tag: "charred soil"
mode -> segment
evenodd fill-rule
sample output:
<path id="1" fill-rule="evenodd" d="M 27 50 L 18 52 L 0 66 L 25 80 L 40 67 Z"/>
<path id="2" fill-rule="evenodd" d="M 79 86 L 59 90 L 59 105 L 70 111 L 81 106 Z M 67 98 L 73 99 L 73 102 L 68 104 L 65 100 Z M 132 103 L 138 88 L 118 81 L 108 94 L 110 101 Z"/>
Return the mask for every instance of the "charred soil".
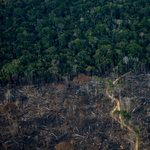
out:
<path id="1" fill-rule="evenodd" d="M 122 126 L 111 117 L 110 112 L 116 105 L 115 101 L 108 98 L 105 92 L 106 87 L 105 87 L 104 83 L 99 84 L 98 82 L 91 78 L 87 83 L 81 85 L 77 83 L 70 82 L 69 87 L 66 83 L 53 84 L 20 86 L 9 89 L 7 87 L 1 88 L 0 99 L 1 106 L 0 107 L 1 114 L 0 115 L 0 149 L 4 150 L 7 149 L 16 150 L 25 149 L 33 149 L 42 150 L 47 149 L 54 150 L 57 144 L 64 141 L 72 143 L 75 150 L 122 150 L 120 149 L 129 150 L 134 147 L 135 141 L 132 133 Z M 139 134 L 140 142 L 139 142 L 141 149 L 146 150 L 150 149 L 150 87 L 149 89 L 150 77 L 146 74 L 142 74 L 138 75 L 129 75 L 123 78 L 121 82 L 124 82 L 124 87 L 121 92 L 121 109 L 125 109 L 132 116 L 131 121 L 132 125 Z M 17 110 L 9 110 L 6 112 L 2 111 L 7 103 L 12 103 L 17 106 Z M 114 97 L 119 98 L 119 94 L 116 90 L 114 93 Z"/>

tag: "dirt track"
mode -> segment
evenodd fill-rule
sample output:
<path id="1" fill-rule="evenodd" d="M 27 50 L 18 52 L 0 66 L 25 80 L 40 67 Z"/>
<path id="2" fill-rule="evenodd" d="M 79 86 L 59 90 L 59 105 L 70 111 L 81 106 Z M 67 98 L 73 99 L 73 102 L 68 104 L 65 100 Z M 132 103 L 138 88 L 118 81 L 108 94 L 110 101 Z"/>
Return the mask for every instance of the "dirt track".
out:
<path id="1" fill-rule="evenodd" d="M 120 122 L 113 114 L 115 110 L 119 110 L 120 111 L 121 110 L 120 105 L 120 104 L 119 100 L 113 97 L 109 94 L 107 90 L 106 89 L 106 93 L 108 97 L 114 100 L 115 100 L 116 104 L 117 104 L 115 108 L 110 112 L 111 116 L 118 122 L 125 127 L 131 132 L 134 133 L 134 130 L 129 127 L 131 126 L 126 125 L 122 119 L 121 115 L 119 115 Z M 131 71 L 123 75 L 116 79 L 113 83 L 114 84 L 123 77 L 131 73 Z M 138 138 L 135 134 L 136 138 L 136 141 L 135 150 L 138 150 Z"/>

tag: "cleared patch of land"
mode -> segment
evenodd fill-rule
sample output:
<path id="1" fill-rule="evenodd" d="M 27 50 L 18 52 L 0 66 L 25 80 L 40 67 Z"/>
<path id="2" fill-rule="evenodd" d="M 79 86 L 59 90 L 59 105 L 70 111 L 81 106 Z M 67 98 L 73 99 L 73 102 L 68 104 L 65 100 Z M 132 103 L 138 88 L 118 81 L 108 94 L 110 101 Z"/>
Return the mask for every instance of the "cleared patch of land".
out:
<path id="1" fill-rule="evenodd" d="M 54 146 L 63 141 L 72 142 L 76 150 L 99 150 L 97 149 L 106 150 L 110 149 L 115 150 L 124 149 L 128 150 L 135 147 L 135 141 L 132 134 L 125 128 L 124 128 L 111 117 L 110 112 L 116 106 L 115 102 L 108 98 L 105 92 L 105 87 L 104 83 L 99 84 L 96 80 L 88 78 L 88 82 L 84 80 L 84 84 L 70 82 L 69 85 L 64 83 L 56 84 L 21 86 L 9 89 L 6 87 L 2 89 L 0 94 L 1 110 L 3 106 L 9 102 L 16 104 L 17 108 L 15 111 L 11 111 L 0 114 L 0 122 L 1 120 L 0 129 L 0 149 L 5 149 L 5 148 L 13 150 L 28 149 L 48 149 L 55 150 Z M 150 133 L 149 129 L 150 125 L 150 107 L 149 76 L 144 74 L 132 75 L 125 76 L 122 80 L 124 83 L 124 87 L 121 91 L 121 109 L 125 109 L 132 117 L 131 121 L 133 126 L 139 129 L 140 133 L 140 144 L 143 150 L 150 149 Z M 116 89 L 113 96 L 119 99 L 119 93 Z M 103 80 L 110 80 L 108 77 Z"/>

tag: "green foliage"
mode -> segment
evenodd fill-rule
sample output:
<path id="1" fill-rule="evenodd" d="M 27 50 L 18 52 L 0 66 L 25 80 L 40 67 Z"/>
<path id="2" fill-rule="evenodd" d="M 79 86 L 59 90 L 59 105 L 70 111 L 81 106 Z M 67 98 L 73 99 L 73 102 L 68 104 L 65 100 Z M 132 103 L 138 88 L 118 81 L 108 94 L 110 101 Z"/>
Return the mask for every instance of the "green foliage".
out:
<path id="1" fill-rule="evenodd" d="M 119 114 L 123 116 L 126 120 L 127 121 L 129 121 L 131 119 L 131 115 L 126 112 L 128 111 L 124 110 L 122 110 L 118 111 L 120 110 L 115 110 L 114 112 L 119 115 Z"/>
<path id="2" fill-rule="evenodd" d="M 100 83 L 104 83 L 104 81 L 101 77 L 95 76 L 93 77 Z"/>
<path id="3" fill-rule="evenodd" d="M 140 138 L 142 134 L 141 130 L 140 129 L 140 125 L 138 124 L 134 126 L 133 129 L 136 135 Z"/>
<path id="4" fill-rule="evenodd" d="M 150 5 L 149 1 L 125 1 L 125 2 L 116 0 L 112 2 L 101 0 L 89 1 L 91 0 L 82 1 L 78 0 L 67 1 L 69 0 L 34 0 L 30 1 L 30 0 L 25 1 L 21 0 L 22 1 L 5 1 L 7 2 L 0 1 L 0 15 L 1 19 L 0 38 L 0 76 L 3 80 L 3 84 L 14 81 L 17 77 L 26 78 L 25 72 L 31 65 L 33 69 L 35 67 L 32 80 L 36 81 L 40 81 L 43 75 L 45 81 L 50 81 L 50 77 L 54 75 L 49 72 L 56 72 L 53 70 L 57 70 L 57 74 L 62 75 L 69 74 L 71 78 L 80 73 L 86 73 L 92 76 L 100 76 L 109 75 L 114 69 L 117 73 L 121 74 L 128 70 L 143 71 L 143 67 L 146 70 L 150 68 L 150 44 L 149 46 L 150 36 L 149 32 L 150 30 Z M 129 61 L 125 64 L 122 59 L 128 57 Z M 107 83 L 112 91 L 113 87 L 112 83 Z M 54 59 L 57 60 L 55 64 L 51 63 Z M 18 66 L 13 62 L 20 61 Z"/>
<path id="5" fill-rule="evenodd" d="M 114 88 L 115 86 L 112 81 L 106 81 L 106 86 L 108 91 L 114 91 Z"/>
<path id="6" fill-rule="evenodd" d="M 120 79 L 119 82 L 116 86 L 117 87 L 121 90 L 124 86 L 123 82 L 122 84 Z"/>

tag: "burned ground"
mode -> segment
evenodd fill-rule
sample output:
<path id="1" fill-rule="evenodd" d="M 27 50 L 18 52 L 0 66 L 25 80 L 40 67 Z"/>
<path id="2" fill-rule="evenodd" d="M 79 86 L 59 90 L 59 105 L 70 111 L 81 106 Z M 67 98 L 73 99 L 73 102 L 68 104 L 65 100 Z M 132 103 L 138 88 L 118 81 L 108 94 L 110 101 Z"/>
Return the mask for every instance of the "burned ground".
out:
<path id="1" fill-rule="evenodd" d="M 46 149 L 55 150 L 54 146 L 63 141 L 71 142 L 76 150 L 99 150 L 97 149 L 106 150 L 119 150 L 123 149 L 128 150 L 134 147 L 135 142 L 132 134 L 125 128 L 124 128 L 110 116 L 110 112 L 116 104 L 110 99 L 109 99 L 105 93 L 105 84 L 99 84 L 94 81 L 90 81 L 82 85 L 72 83 L 70 81 L 69 87 L 64 83 L 56 84 L 21 86 L 10 89 L 9 88 L 11 96 L 5 97 L 8 90 L 6 87 L 1 90 L 0 96 L 1 108 L 8 102 L 13 103 L 17 106 L 16 110 L 0 114 L 0 122 L 1 120 L 0 129 L 0 149 L 5 149 L 5 148 L 13 150 L 28 149 Z M 143 150 L 150 149 L 150 143 L 149 139 L 150 135 L 150 129 L 149 131 L 150 124 L 149 81 L 149 76 L 144 74 L 140 75 L 129 75 L 124 78 L 124 87 L 121 92 L 121 105 L 122 109 L 126 109 L 132 117 L 132 126 L 139 129 L 140 135 L 140 144 Z M 114 94 L 116 98 L 119 98 L 117 90 Z"/>

